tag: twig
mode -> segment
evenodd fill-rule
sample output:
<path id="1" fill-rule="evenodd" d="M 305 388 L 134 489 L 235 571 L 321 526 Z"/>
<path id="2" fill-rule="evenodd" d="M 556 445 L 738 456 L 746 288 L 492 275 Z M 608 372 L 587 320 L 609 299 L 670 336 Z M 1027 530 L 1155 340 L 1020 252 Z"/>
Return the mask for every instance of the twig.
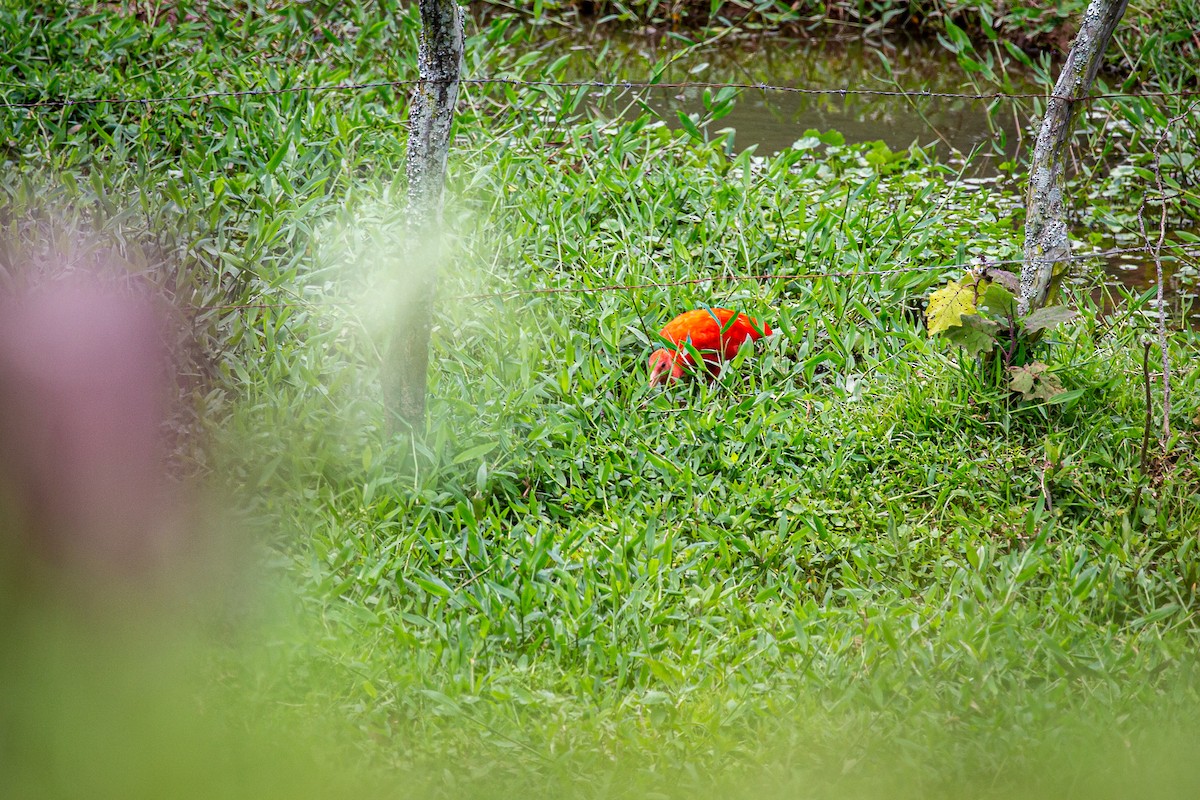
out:
<path id="1" fill-rule="evenodd" d="M 1149 359 L 1152 343 L 1147 341 L 1142 344 L 1144 348 L 1143 365 L 1143 376 L 1145 392 L 1145 418 L 1144 431 L 1139 464 L 1141 472 L 1146 474 L 1150 431 L 1153 422 L 1152 417 L 1152 406 L 1151 379 L 1149 367 Z"/>
<path id="2" fill-rule="evenodd" d="M 1046 471 L 1052 467 L 1053 463 L 1047 459 L 1043 461 L 1041 466 L 1040 479 L 1041 488 L 1044 500 L 1045 511 L 1048 513 L 1053 513 L 1053 500 L 1046 481 Z"/>
<path id="3" fill-rule="evenodd" d="M 1197 104 L 1192 104 L 1189 108 L 1167 122 L 1154 148 L 1154 170 L 1156 186 L 1160 200 L 1159 228 L 1157 241 L 1152 244 L 1146 229 L 1144 214 L 1147 198 L 1143 198 L 1138 210 L 1139 228 L 1147 250 L 1152 256 L 1156 265 L 1157 330 L 1163 365 L 1162 374 L 1163 389 L 1162 438 L 1161 447 L 1169 448 L 1170 434 L 1170 410 L 1171 406 L 1170 361 L 1166 321 L 1165 286 L 1161 253 L 1166 237 L 1167 203 L 1161 171 L 1161 153 L 1173 128 L 1195 110 Z"/>
<path id="4" fill-rule="evenodd" d="M 1129 515 L 1131 526 L 1137 517 L 1137 512 L 1140 506 L 1140 500 L 1145 486 L 1147 475 L 1149 441 L 1151 428 L 1153 424 L 1151 382 L 1149 363 L 1150 352 L 1153 346 L 1152 341 L 1143 341 L 1143 378 L 1146 406 L 1143 438 L 1139 464 L 1140 475 L 1135 489 Z"/>

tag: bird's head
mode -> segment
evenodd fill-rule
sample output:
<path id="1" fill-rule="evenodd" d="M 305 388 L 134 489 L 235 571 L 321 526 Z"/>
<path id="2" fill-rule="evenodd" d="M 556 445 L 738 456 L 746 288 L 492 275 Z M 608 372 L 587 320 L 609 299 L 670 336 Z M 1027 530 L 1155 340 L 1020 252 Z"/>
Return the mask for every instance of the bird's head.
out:
<path id="1" fill-rule="evenodd" d="M 683 376 L 683 367 L 680 361 L 679 354 L 665 349 L 658 349 L 649 357 L 648 368 L 650 374 L 649 385 L 653 386 L 671 380 L 675 380 Z"/>

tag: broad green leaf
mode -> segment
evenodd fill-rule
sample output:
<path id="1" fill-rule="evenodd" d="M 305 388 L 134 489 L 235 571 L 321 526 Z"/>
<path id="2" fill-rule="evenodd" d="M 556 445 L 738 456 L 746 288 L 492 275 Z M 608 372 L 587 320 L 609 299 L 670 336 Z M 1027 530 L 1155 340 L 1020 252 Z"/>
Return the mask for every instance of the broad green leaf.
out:
<path id="1" fill-rule="evenodd" d="M 962 324 L 961 319 L 964 315 L 973 315 L 977 313 L 976 303 L 977 293 L 975 283 L 968 278 L 961 284 L 955 281 L 949 281 L 946 286 L 933 292 L 930 296 L 926 311 L 926 318 L 930 336 Z"/>
<path id="2" fill-rule="evenodd" d="M 1031 367 L 1011 367 L 1010 372 L 1011 376 L 1009 384 L 1009 390 L 1023 394 L 1028 399 L 1028 395 L 1032 390 L 1037 376 Z"/>
<path id="3" fill-rule="evenodd" d="M 845 143 L 845 137 L 840 131 L 834 130 L 830 130 L 823 134 L 819 134 L 818 137 L 822 143 L 832 146 L 843 146 Z"/>
<path id="4" fill-rule="evenodd" d="M 1071 321 L 1077 316 L 1077 312 L 1062 305 L 1054 305 L 1037 309 L 1024 318 L 1023 325 L 1026 332 L 1031 333 L 1036 331 L 1055 327 L 1060 324 Z"/>
<path id="5" fill-rule="evenodd" d="M 1009 371 L 1011 376 L 1009 386 L 1011 391 L 1021 393 L 1024 400 L 1040 400 L 1049 401 L 1066 391 L 1057 377 L 1049 372 L 1046 364 L 1039 362 L 1035 362 L 1026 366 L 1010 367 Z"/>
<path id="6" fill-rule="evenodd" d="M 1064 391 L 1047 398 L 1047 402 L 1053 404 L 1065 404 L 1077 400 L 1085 394 L 1085 390 L 1081 389 Z"/>
<path id="7" fill-rule="evenodd" d="M 806 129 L 801 138 L 791 145 L 795 149 L 811 149 L 820 144 L 839 147 L 845 144 L 845 138 L 843 134 L 835 130 L 830 130 L 823 134 L 815 129 Z"/>
<path id="8" fill-rule="evenodd" d="M 983 267 L 978 272 L 979 276 L 986 280 L 1000 285 L 1013 295 L 1019 294 L 1020 289 L 1019 276 L 1014 272 L 988 267 Z"/>
<path id="9" fill-rule="evenodd" d="M 895 153 L 882 141 L 878 141 L 873 143 L 872 147 L 864 156 L 865 161 L 870 165 L 877 168 L 885 166 L 906 156 L 906 153 Z"/>
<path id="10" fill-rule="evenodd" d="M 996 332 L 1000 328 L 999 324 L 983 318 L 976 314 L 962 317 L 961 325 L 949 328 L 944 333 L 945 338 L 952 343 L 963 348 L 970 356 L 976 356 L 990 351 L 994 348 Z"/>
<path id="11" fill-rule="evenodd" d="M 1016 299 L 1013 293 L 997 281 L 989 284 L 982 294 L 979 305 L 981 309 L 986 310 L 991 316 L 1006 318 L 1016 313 Z"/>
<path id="12" fill-rule="evenodd" d="M 971 58 L 960 52 L 957 56 L 958 63 L 962 66 L 965 71 L 973 73 L 983 72 L 985 68 L 983 64 L 976 60 Z"/>
<path id="13" fill-rule="evenodd" d="M 680 670 L 672 665 L 660 660 L 649 658 L 645 658 L 644 662 L 655 677 L 664 683 L 671 684 L 682 682 L 684 679 Z"/>
<path id="14" fill-rule="evenodd" d="M 1033 399 L 1039 399 L 1047 401 L 1051 401 L 1058 396 L 1064 394 L 1065 390 L 1057 376 L 1050 373 L 1043 373 L 1038 379 L 1034 388 Z"/>

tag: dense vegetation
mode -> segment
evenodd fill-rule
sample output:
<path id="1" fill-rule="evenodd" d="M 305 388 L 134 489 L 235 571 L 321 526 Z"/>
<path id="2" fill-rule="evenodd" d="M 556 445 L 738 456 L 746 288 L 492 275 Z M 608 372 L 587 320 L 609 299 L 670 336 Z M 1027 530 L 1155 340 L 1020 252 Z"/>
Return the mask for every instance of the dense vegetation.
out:
<path id="1" fill-rule="evenodd" d="M 1072 0 L 1056 3 L 967 3 L 921 0 L 898 3 L 891 0 L 822 0 L 625 0 L 540 0 L 522 5 L 478 0 L 471 5 L 479 13 L 519 13 L 536 22 L 569 25 L 593 22 L 631 24 L 681 31 L 737 27 L 747 31 L 868 35 L 901 32 L 944 37 L 957 27 L 984 41 L 1000 38 L 1033 52 L 1048 49 L 1065 52 L 1070 43 L 1077 20 L 1087 5 L 1086 0 Z M 1113 50 L 1113 61 L 1140 62 L 1151 56 L 1156 46 L 1170 45 L 1175 66 L 1189 70 L 1184 61 L 1195 59 L 1199 45 L 1190 34 L 1191 24 L 1198 10 L 1193 0 L 1147 0 L 1131 3 L 1126 16 L 1121 45 Z"/>
<path id="2" fill-rule="evenodd" d="M 183 312 L 179 469 L 229 495 L 300 620 L 283 629 L 240 619 L 201 660 L 233 725 L 319 727 L 323 779 L 341 786 L 352 762 L 385 785 L 402 775 L 449 795 L 681 796 L 718 786 L 735 795 L 1187 794 L 1199 776 L 1185 755 L 1195 743 L 1199 486 L 1194 464 L 1198 407 L 1195 332 L 1173 331 L 1175 437 L 1138 464 L 1145 423 L 1141 340 L 1151 329 L 1149 294 L 1108 296 L 1088 261 L 1068 299 L 1082 313 L 1040 352 L 1067 390 L 1051 404 L 1021 401 L 920 327 L 919 301 L 974 257 L 1018 258 L 1022 215 L 1017 165 L 999 179 L 968 180 L 950 153 L 847 143 L 835 132 L 810 132 L 777 156 L 728 149 L 715 116 L 675 131 L 644 113 L 612 121 L 590 112 L 598 98 L 564 89 L 473 86 L 466 90 L 450 167 L 449 264 L 442 278 L 426 431 L 392 433 L 380 402 L 378 352 L 403 242 L 403 88 L 300 92 L 297 87 L 413 78 L 417 25 L 411 8 L 205 7 L 203 14 L 5 3 L 0 13 L 6 103 L 92 98 L 82 105 L 1 108 L 0 277 L 5 291 L 90 264 L 169 297 Z M 1075 191 L 1096 242 L 1133 235 L 1161 127 L 1180 110 L 1164 163 L 1173 241 L 1195 242 L 1195 112 L 1175 98 L 1101 104 L 1080 142 Z M 781 330 L 719 377 L 649 391 L 643 366 L 657 328 L 676 312 L 705 303 L 741 307 Z M 205 768 L 219 747 L 171 729 L 197 763 L 177 753 L 149 777 L 96 767 L 91 777 L 115 796 L 162 796 L 153 776 L 208 797 L 228 781 L 248 796 L 340 793 L 323 783 L 238 784 L 238 759 L 215 777 Z M 573 67 L 538 51 L 538 22 L 496 15 L 469 30 L 472 75 L 556 76 Z M 1135 9 L 1120 45 L 1148 87 L 1180 88 L 1193 79 L 1185 28 L 1146 27 Z M 964 65 L 964 85 L 1003 77 L 1019 54 L 950 28 L 942 33 Z M 123 670 L 47 669 L 41 693 L 112 712 L 84 689 Z M 48 736 L 41 757 L 95 766 L 112 755 L 104 737 Z M 16 796 L 66 795 L 52 770 L 0 754 Z M 75 723 L 67 700 L 51 712 L 6 690 L 19 735 Z M 162 732 L 135 717 L 124 740 L 132 751 Z M 59 657 L 50 645 L 29 648 L 28 672 Z M 278 94 L 189 98 L 190 94 L 273 88 Z M 859 8 L 860 19 L 895 19 L 896 6 Z M 764 25 L 792 4 L 756 3 Z M 686 4 L 646 4 L 643 21 Z M 792 280 L 728 280 L 771 273 L 804 274 Z M 615 291 L 576 291 L 646 283 L 672 285 Z M 174 98 L 147 105 L 102 99 Z"/>

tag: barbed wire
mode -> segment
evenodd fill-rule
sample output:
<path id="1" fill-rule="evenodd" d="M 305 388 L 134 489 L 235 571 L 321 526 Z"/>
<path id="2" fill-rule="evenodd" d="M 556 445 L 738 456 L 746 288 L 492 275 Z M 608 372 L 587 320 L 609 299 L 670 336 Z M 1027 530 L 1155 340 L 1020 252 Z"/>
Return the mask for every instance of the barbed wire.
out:
<path id="1" fill-rule="evenodd" d="M 997 260 L 981 256 L 968 262 L 933 265 L 917 265 L 876 270 L 856 270 L 832 272 L 770 273 L 743 275 L 724 273 L 702 277 L 663 282 L 650 282 L 634 284 L 614 284 L 591 287 L 552 287 L 508 290 L 503 292 L 460 295 L 453 299 L 462 300 L 503 299 L 514 296 L 546 294 L 597 293 L 603 292 L 666 288 L 715 282 L 751 281 L 760 282 L 854 278 L 925 272 L 941 272 L 965 269 L 991 268 L 1024 264 L 1024 258 L 1004 259 Z M 1144 245 L 1140 245 L 1083 254 L 1070 254 L 1066 260 L 1077 261 L 1109 258 L 1113 256 L 1150 250 Z M 1193 250 L 1175 244 L 1174 249 L 1186 255 L 1200 255 L 1200 247 Z"/>
<path id="2" fill-rule="evenodd" d="M 858 278 L 922 272 L 946 272 L 965 269 L 984 269 L 1023 264 L 1025 259 L 992 259 L 981 256 L 970 261 L 935 265 L 916 265 L 877 270 L 857 270 L 830 272 L 739 274 L 722 273 L 702 277 L 659 282 L 646 282 L 630 284 L 610 284 L 589 287 L 573 286 L 505 290 L 497 292 L 457 295 L 449 299 L 459 301 L 501 300 L 513 297 L 559 294 L 584 294 L 669 288 L 715 282 L 762 282 Z M 317 301 L 305 303 L 259 303 L 199 306 L 192 308 L 196 311 L 210 311 L 297 308 L 318 308 L 323 305 Z M 1073 253 L 1065 260 L 1076 261 L 1104 259 L 1136 252 L 1150 252 L 1145 244 L 1087 253 Z M 1167 243 L 1163 246 L 1182 256 L 1200 256 L 1200 245 L 1195 246 Z"/>
<path id="3" fill-rule="evenodd" d="M 679 82 L 527 79 L 497 76 L 459 79 L 461 85 L 604 90 L 647 90 L 730 89 L 824 96 L 856 96 L 954 99 L 985 101 L 1050 98 L 1055 95 L 1043 93 L 951 92 L 926 90 L 801 87 L 770 84 L 763 82 L 731 82 L 683 81 Z M 593 286 L 544 287 L 462 295 L 452 299 L 464 301 L 475 301 L 533 295 L 593 293 L 667 288 L 716 282 L 752 281 L 759 282 L 854 278 L 1024 264 L 1024 259 L 991 260 L 981 257 L 966 263 L 910 266 L 876 270 L 858 270 L 835 272 L 771 273 L 749 275 L 719 274 L 673 281 Z M 18 101 L 0 100 L 0 107 L 31 110 L 64 108 L 81 105 L 153 105 L 172 102 L 205 102 L 223 99 L 309 93 L 344 92 L 409 88 L 427 82 L 417 78 L 407 79 L 226 90 L 136 98 L 125 97 L 67 98 L 56 100 Z M 1129 99 L 1179 97 L 1200 97 L 1200 90 L 1163 91 L 1094 94 L 1078 100 L 1085 102 L 1106 99 Z M 1133 252 L 1149 252 L 1145 245 L 1067 256 L 1070 261 L 1100 259 Z M 198 311 L 307 307 L 303 304 L 264 304 L 202 306 L 193 308 Z M 1177 245 L 1167 246 L 1192 256 L 1198 253 Z M 15 87 L 9 91 L 35 91 L 38 87 Z"/>
<path id="4" fill-rule="evenodd" d="M 678 82 L 581 80 L 571 81 L 494 77 L 460 79 L 460 85 L 477 86 L 504 86 L 532 88 L 651 90 L 721 89 L 726 88 L 807 95 L 848 97 L 853 96 L 958 99 L 980 101 L 1046 99 L 1058 96 L 1036 92 L 952 92 L 927 90 L 803 87 L 770 84 L 762 82 L 709 82 L 687 81 Z M 410 88 L 427 81 L 421 79 L 390 80 L 328 84 L 310 84 L 290 87 L 237 89 L 135 98 L 120 96 L 27 101 L 0 100 L 0 107 L 32 110 L 55 109 L 83 105 L 153 105 L 176 102 L 205 102 L 220 99 L 307 93 L 350 92 L 389 88 Z M 1107 99 L 1145 99 L 1175 97 L 1200 97 L 1200 90 L 1161 91 L 1093 94 L 1076 101 L 1085 102 Z M 19 87 L 16 91 L 39 91 L 38 87 Z"/>

